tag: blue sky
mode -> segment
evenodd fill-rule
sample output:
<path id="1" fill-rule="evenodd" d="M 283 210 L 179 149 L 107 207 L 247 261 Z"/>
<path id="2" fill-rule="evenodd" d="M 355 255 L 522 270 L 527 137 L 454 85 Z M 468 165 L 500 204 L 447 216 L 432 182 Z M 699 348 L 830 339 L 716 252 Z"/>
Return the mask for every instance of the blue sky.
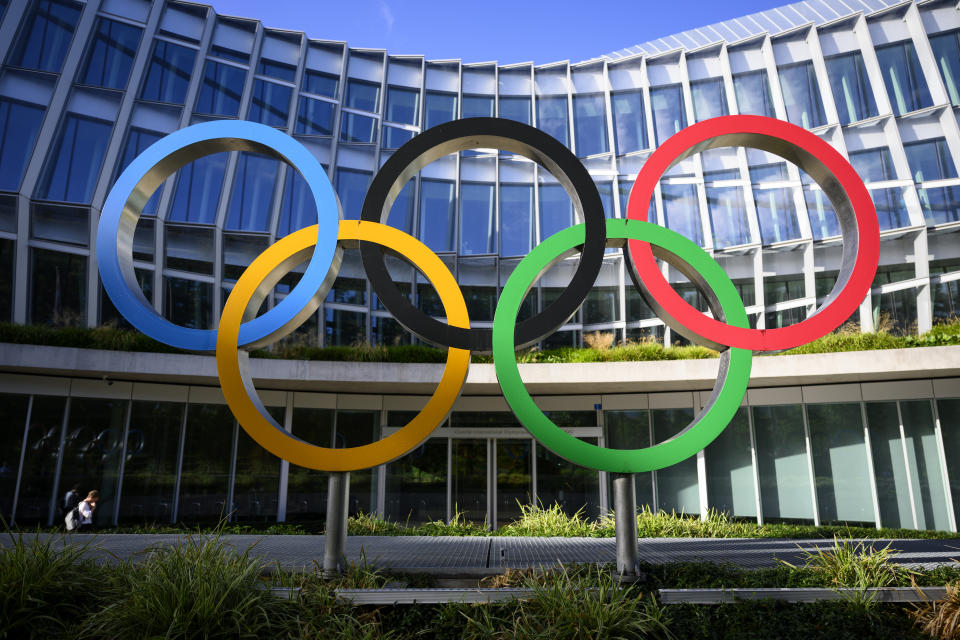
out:
<path id="1" fill-rule="evenodd" d="M 218 13 L 259 19 L 268 27 L 299 30 L 314 38 L 344 40 L 351 46 L 387 49 L 388 53 L 425 55 L 429 59 L 461 58 L 465 62 L 497 61 L 502 64 L 532 61 L 541 64 L 568 59 L 575 62 L 685 30 L 787 4 L 789 0 L 737 0 L 726 2 L 711 0 L 635 0 L 628 2 L 613 0 L 536 2 L 524 0 L 349 0 L 332 2 L 327 0 L 209 0 Z"/>

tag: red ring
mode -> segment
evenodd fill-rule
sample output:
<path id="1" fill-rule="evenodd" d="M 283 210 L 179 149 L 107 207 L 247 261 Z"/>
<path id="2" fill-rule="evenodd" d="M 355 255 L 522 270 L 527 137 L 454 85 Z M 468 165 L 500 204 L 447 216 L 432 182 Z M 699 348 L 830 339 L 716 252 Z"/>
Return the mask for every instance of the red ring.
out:
<path id="1" fill-rule="evenodd" d="M 737 134 L 756 135 L 779 139 L 812 155 L 837 179 L 850 201 L 856 220 L 858 247 L 854 266 L 846 285 L 832 301 L 806 319 L 791 326 L 767 330 L 733 327 L 703 314 L 680 297 L 669 284 L 658 267 L 650 244 L 642 241 L 629 240 L 629 255 L 643 284 L 662 309 L 665 316 L 709 341 L 722 345 L 758 351 L 774 351 L 788 349 L 814 340 L 837 328 L 853 314 L 870 290 L 878 266 L 880 244 L 878 220 L 872 199 L 858 174 L 842 155 L 816 135 L 790 123 L 767 117 L 741 115 L 718 117 L 689 126 L 671 137 L 653 152 L 640 171 L 629 196 L 626 218 L 647 221 L 649 206 L 656 183 L 675 161 L 711 147 L 709 141 L 722 136 L 731 136 L 730 143 L 713 146 L 750 146 L 749 141 L 737 140 Z"/>

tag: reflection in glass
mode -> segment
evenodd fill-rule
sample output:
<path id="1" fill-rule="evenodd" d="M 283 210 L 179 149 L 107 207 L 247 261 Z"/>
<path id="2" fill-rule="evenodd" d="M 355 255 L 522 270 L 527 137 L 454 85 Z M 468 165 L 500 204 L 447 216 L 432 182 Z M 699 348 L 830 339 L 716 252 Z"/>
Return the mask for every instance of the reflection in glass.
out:
<path id="1" fill-rule="evenodd" d="M 74 114 L 68 114 L 50 154 L 47 159 L 46 166 L 37 191 L 37 198 L 66 202 L 89 203 L 95 187 L 112 128 L 112 123 Z"/>
<path id="2" fill-rule="evenodd" d="M 606 447 L 612 449 L 640 449 L 650 446 L 650 419 L 648 410 L 606 410 L 604 414 L 604 424 L 606 431 Z M 638 509 L 646 506 L 652 511 L 656 509 L 653 503 L 653 472 L 646 472 L 634 474 L 636 493 L 636 501 Z M 611 489 L 607 495 L 613 495 Z"/>
<path id="3" fill-rule="evenodd" d="M 292 93 L 292 88 L 258 79 L 254 83 L 252 99 L 248 119 L 271 126 L 285 128 L 287 124 Z"/>
<path id="4" fill-rule="evenodd" d="M 244 80 L 246 73 L 244 69 L 218 62 L 207 60 L 205 67 L 204 75 L 195 111 L 204 114 L 234 116 L 238 114 L 243 90 Z"/>
<path id="5" fill-rule="evenodd" d="M 705 450 L 708 505 L 713 509 L 724 512 L 733 516 L 755 518 L 757 511 L 748 411 L 747 407 L 741 407 L 724 430 Z"/>
<path id="6" fill-rule="evenodd" d="M 526 255 L 530 250 L 533 233 L 533 187 L 529 185 L 522 185 L 502 184 L 500 190 L 501 246 L 501 255 Z"/>
<path id="7" fill-rule="evenodd" d="M 373 143 L 376 133 L 376 120 L 369 117 L 347 112 L 344 112 L 341 118 L 340 140 L 344 142 L 369 143 Z"/>
<path id="8" fill-rule="evenodd" d="M 401 324 L 391 317 L 373 315 L 371 318 L 371 343 L 392 346 L 411 344 L 411 340 L 412 336 Z"/>
<path id="9" fill-rule="evenodd" d="M 182 521 L 216 521 L 228 516 L 226 504 L 229 485 L 235 423 L 233 416 L 226 405 L 192 404 L 187 407 L 186 430 L 184 444 L 180 488 L 178 519 Z"/>
<path id="10" fill-rule="evenodd" d="M 119 521 L 170 522 L 172 518 L 177 468 L 177 461 L 184 410 L 182 403 L 134 401 L 131 406 L 131 414 L 128 433 L 119 514 Z"/>
<path id="11" fill-rule="evenodd" d="M 565 514 L 570 515 L 580 512 L 582 516 L 592 519 L 599 517 L 599 475 L 597 471 L 574 465 L 553 453 L 548 449 L 538 443 L 536 447 L 537 487 L 537 498 L 539 503 L 545 506 L 559 505 Z M 554 416 L 554 412 L 546 412 L 548 417 L 562 427 L 565 426 L 564 421 Z M 596 446 L 598 439 L 594 437 L 578 437 L 583 441 Z"/>
<path id="12" fill-rule="evenodd" d="M 166 41 L 156 40 L 154 49 L 140 94 L 140 98 L 144 100 L 177 104 L 183 105 L 193 68 L 196 50 Z"/>
<path id="13" fill-rule="evenodd" d="M 847 522 L 862 523 L 867 526 L 876 522 L 872 501 L 866 498 L 871 495 L 868 458 L 859 402 L 839 404 L 808 404 L 807 409 L 817 497 L 820 519 L 822 523 Z"/>
<path id="14" fill-rule="evenodd" d="M 12 100 L 8 98 L 0 98 L 0 191 L 17 191 L 35 143 L 45 111 L 43 107 Z"/>
<path id="15" fill-rule="evenodd" d="M 915 528 L 910 499 L 904 452 L 896 403 L 888 402 L 885 403 L 865 403 L 871 443 L 871 453 L 874 467 L 879 505 L 881 526 L 888 527 Z"/>
<path id="16" fill-rule="evenodd" d="M 695 119 L 697 122 L 716 117 L 728 115 L 727 101 L 722 78 L 710 78 L 703 80 L 691 82 L 690 87 Z"/>
<path id="17" fill-rule="evenodd" d="M 227 213 L 225 228 L 229 230 L 246 231 L 269 231 L 270 215 L 279 162 L 275 159 L 251 153 L 244 152 L 239 155 L 234 177 L 233 189 Z"/>
<path id="18" fill-rule="evenodd" d="M 282 196 L 279 225 L 277 231 L 277 238 L 282 237 L 314 223 L 317 218 L 317 210 L 313 195 L 308 186 L 305 179 L 295 170 L 287 168 Z"/>
<path id="19" fill-rule="evenodd" d="M 372 178 L 370 172 L 353 169 L 338 167 L 336 172 L 335 189 L 342 208 L 343 218 L 349 220 L 359 220 L 361 214 L 363 201 Z"/>
<path id="20" fill-rule="evenodd" d="M 383 126 L 383 136 L 382 145 L 384 149 L 395 149 L 400 147 L 414 137 L 418 133 L 414 131 L 390 126 Z"/>
<path id="21" fill-rule="evenodd" d="M 30 295 L 31 299 L 29 321 L 34 324 L 49 324 L 59 326 L 84 326 L 86 322 L 86 279 L 87 257 L 80 255 L 35 248 L 30 248 L 32 262 Z"/>
<path id="22" fill-rule="evenodd" d="M 61 70 L 75 28 L 81 13 L 80 3 L 58 0 L 39 0 L 34 5 L 26 21 L 19 31 L 19 38 L 10 55 L 9 64 L 13 66 L 28 68 L 57 73 Z"/>
<path id="23" fill-rule="evenodd" d="M 174 324 L 190 328 L 203 329 L 212 328 L 213 287 L 212 283 L 192 280 L 177 277 L 165 276 L 163 280 L 164 286 L 164 316 Z"/>
<path id="24" fill-rule="evenodd" d="M 496 441 L 496 461 L 497 475 L 496 479 L 497 495 L 497 527 L 505 525 L 520 518 L 521 514 L 521 505 L 533 504 L 532 456 L 531 455 L 532 439 L 498 439 Z"/>
<path id="25" fill-rule="evenodd" d="M 380 85 L 375 83 L 352 78 L 347 80 L 347 89 L 344 107 L 370 112 L 377 112 Z"/>
<path id="26" fill-rule="evenodd" d="M 463 98 L 461 118 L 476 117 L 494 117 L 494 99 L 492 96 L 480 95 L 469 95 L 465 94 Z"/>
<path id="27" fill-rule="evenodd" d="M 307 69 L 304 73 L 302 84 L 302 90 L 306 92 L 324 96 L 332 98 L 336 98 L 339 81 L 339 76 L 314 70 Z"/>
<path id="28" fill-rule="evenodd" d="M 293 65 L 264 58 L 261 58 L 256 70 L 257 74 L 269 76 L 289 82 L 294 82 L 296 71 L 296 67 Z"/>
<path id="29" fill-rule="evenodd" d="M 937 66 L 939 70 L 951 102 L 955 106 L 960 106 L 960 30 L 929 36 L 929 40 Z"/>
<path id="30" fill-rule="evenodd" d="M 133 59 L 139 44 L 142 29 L 120 22 L 100 17 L 90 44 L 84 69 L 77 78 L 77 83 L 116 89 L 125 89 Z"/>
<path id="31" fill-rule="evenodd" d="M 890 101 L 896 115 L 903 115 L 909 112 L 931 106 L 932 102 L 912 41 L 908 40 L 902 42 L 881 46 L 875 49 Z"/>
<path id="32" fill-rule="evenodd" d="M 565 190 L 560 184 L 540 184 L 539 189 L 540 227 L 540 237 L 541 241 L 562 230 L 572 226 L 574 220 L 573 215 L 573 203 Z"/>
<path id="33" fill-rule="evenodd" d="M 507 96 L 501 96 L 499 99 L 499 117 L 516 121 L 530 125 L 531 123 L 531 100 L 529 97 Z"/>
<path id="34" fill-rule="evenodd" d="M 0 518 L 7 522 L 11 522 L 14 496 L 22 448 L 24 431 L 29 403 L 29 396 L 28 395 L 0 394 L 0 424 L 5 425 L 0 437 Z"/>
<path id="35" fill-rule="evenodd" d="M 706 197 L 713 235 L 714 247 L 718 249 L 731 246 L 751 243 L 751 237 L 742 187 L 738 186 L 726 186 L 724 187 L 706 187 Z"/>
<path id="36" fill-rule="evenodd" d="M 699 515 L 700 505 L 696 457 L 694 456 L 669 467 L 655 471 L 657 486 L 658 510 L 690 515 Z M 654 439 L 654 443 L 662 443 L 674 437 L 694 419 L 693 408 L 678 408 L 676 409 L 655 409 L 651 411 Z"/>
<path id="37" fill-rule="evenodd" d="M 438 520 L 445 521 L 447 513 L 447 456 L 448 442 L 447 438 L 430 438 L 408 454 L 386 466 L 386 487 L 385 514 L 387 519 L 412 525 Z M 403 426 L 408 418 L 393 426 Z"/>
<path id="38" fill-rule="evenodd" d="M 60 445 L 64 427 L 64 412 L 66 404 L 66 397 L 56 397 L 34 396 L 27 435 L 16 512 L 16 521 L 21 524 L 47 524 L 51 508 L 51 501 L 54 489 L 54 477 L 60 450 Z M 53 510 L 54 522 L 59 522 L 56 518 L 60 513 L 59 500 L 54 503 L 57 508 Z"/>
<path id="39" fill-rule="evenodd" d="M 643 92 L 639 89 L 635 90 L 612 92 L 611 97 L 617 154 L 622 155 L 633 151 L 637 151 L 648 147 L 645 116 L 643 106 Z"/>
<path id="40" fill-rule="evenodd" d="M 490 524 L 487 509 L 487 439 L 467 439 L 455 438 L 451 440 L 452 454 L 450 471 L 452 483 L 452 509 L 454 514 L 461 514 L 465 520 L 480 524 Z"/>
<path id="41" fill-rule="evenodd" d="M 338 410 L 335 423 L 334 447 L 339 448 L 355 447 L 370 444 L 379 438 L 380 411 Z M 349 514 L 372 513 L 376 504 L 376 485 L 374 471 L 368 470 L 350 472 Z"/>
<path id="42" fill-rule="evenodd" d="M 754 189 L 754 195 L 762 241 L 764 244 L 768 244 L 800 238 L 800 231 L 791 188 L 774 188 L 772 189 Z"/>
<path id="43" fill-rule="evenodd" d="M 876 116 L 878 112 L 864 64 L 862 54 L 858 51 L 827 58 L 825 62 L 840 121 L 842 125 Z"/>
<path id="44" fill-rule="evenodd" d="M 665 223 L 668 228 L 681 234 L 699 245 L 703 245 L 702 225 L 699 213 L 699 204 L 696 185 L 692 184 L 661 184 L 661 191 L 664 210 Z"/>
<path id="45" fill-rule="evenodd" d="M 765 69 L 733 75 L 733 82 L 739 113 L 775 117 L 775 111 Z"/>
<path id="46" fill-rule="evenodd" d="M 537 96 L 537 127 L 562 143 L 566 146 L 570 146 L 568 119 L 568 102 L 566 96 Z M 467 106 L 467 100 L 464 96 L 464 111 Z"/>
<path id="47" fill-rule="evenodd" d="M 288 471 L 287 519 L 300 521 L 323 519 L 326 514 L 328 483 L 328 476 L 326 472 L 322 472 L 295 465 L 290 463 Z M 332 443 L 334 414 L 334 409 L 294 407 L 292 418 L 292 432 L 295 437 L 317 446 L 329 447 Z"/>
<path id="48" fill-rule="evenodd" d="M 385 118 L 387 121 L 405 124 L 418 124 L 419 91 L 414 89 L 392 86 L 387 88 L 387 102 Z"/>
<path id="49" fill-rule="evenodd" d="M 608 145 L 604 98 L 602 94 L 573 95 L 574 129 L 574 136 L 578 157 L 585 157 L 601 153 L 606 153 L 609 149 Z"/>
<path id="50" fill-rule="evenodd" d="M 14 270 L 15 250 L 15 240 L 4 238 L 0 240 L 0 322 L 11 322 L 13 311 L 13 291 L 15 268 Z"/>
<path id="51" fill-rule="evenodd" d="M 456 119 L 457 115 L 457 95 L 454 93 L 444 93 L 427 91 L 425 96 L 424 115 L 424 128 L 428 129 L 437 125 Z M 468 117 L 465 113 L 463 117 Z"/>
<path id="52" fill-rule="evenodd" d="M 239 520 L 269 521 L 276 520 L 281 466 L 281 460 L 253 440 L 243 429 L 239 429 L 237 439 L 237 448 L 232 513 L 232 518 Z M 284 408 L 270 407 L 268 410 L 276 422 L 282 425 L 284 421 Z"/>
<path id="53" fill-rule="evenodd" d="M 820 126 L 826 123 L 826 118 L 820 96 L 819 88 L 812 62 L 806 61 L 778 67 L 781 88 L 787 113 L 787 119 L 792 123 L 805 128 L 812 128 Z"/>
<path id="54" fill-rule="evenodd" d="M 334 103 L 314 99 L 306 97 L 300 97 L 299 108 L 295 128 L 296 134 L 326 136 L 332 135 L 333 127 Z"/>
<path id="55" fill-rule="evenodd" d="M 932 408 L 930 400 L 900 401 L 900 408 L 902 417 L 908 468 L 914 497 L 918 529 L 948 530 L 949 526 L 941 465 Z"/>
<path id="56" fill-rule="evenodd" d="M 214 224 L 222 185 L 223 186 L 227 153 L 216 153 L 198 159 L 186 165 L 178 170 L 175 190 L 168 220 L 173 221 L 206 224 Z"/>
<path id="57" fill-rule="evenodd" d="M 460 216 L 461 232 L 460 253 L 464 255 L 496 253 L 496 235 L 494 193 L 494 184 L 479 184 L 462 182 L 460 196 Z"/>
<path id="58" fill-rule="evenodd" d="M 342 345 L 346 346 L 357 345 L 365 341 L 365 322 L 366 314 L 359 312 L 350 311 L 339 309 L 325 308 L 325 342 L 326 346 Z"/>
<path id="59" fill-rule="evenodd" d="M 421 183 L 420 198 L 420 240 L 434 251 L 448 252 L 455 250 L 455 183 L 451 181 L 445 181 L 422 179 Z"/>
<path id="60" fill-rule="evenodd" d="M 118 176 L 134 159 L 148 147 L 162 137 L 160 134 L 136 128 L 130 128 L 124 149 L 117 167 Z M 158 187 L 143 208 L 142 215 L 156 215 L 162 187 Z"/>
<path id="61" fill-rule="evenodd" d="M 960 516 L 960 504 L 956 497 L 960 495 L 960 398 L 942 398 L 937 400 L 937 415 L 939 419 L 943 441 L 946 463 L 946 468 L 953 500 L 955 516 Z"/>
<path id="62" fill-rule="evenodd" d="M 752 406 L 759 469 L 761 504 L 764 519 L 770 521 L 795 520 L 811 521 L 813 517 L 813 501 L 801 405 Z"/>
<path id="63" fill-rule="evenodd" d="M 891 333 L 898 335 L 916 335 L 918 325 L 917 290 L 912 288 L 871 295 L 872 314 L 875 327 L 883 327 Z"/>
<path id="64" fill-rule="evenodd" d="M 651 88 L 650 93 L 651 107 L 653 118 L 656 144 L 661 144 L 668 138 L 687 126 L 681 84 L 667 86 Z"/>
<path id="65" fill-rule="evenodd" d="M 934 180 L 957 178 L 957 172 L 944 137 L 904 144 L 904 148 L 914 181 L 918 183 Z M 960 187 L 948 186 L 949 187 L 918 188 L 918 194 L 927 224 L 932 225 L 960 221 Z"/>
<path id="66" fill-rule="evenodd" d="M 822 190 L 809 190 L 804 190 L 804 196 L 813 238 L 817 240 L 839 235 L 841 231 L 833 206 Z"/>

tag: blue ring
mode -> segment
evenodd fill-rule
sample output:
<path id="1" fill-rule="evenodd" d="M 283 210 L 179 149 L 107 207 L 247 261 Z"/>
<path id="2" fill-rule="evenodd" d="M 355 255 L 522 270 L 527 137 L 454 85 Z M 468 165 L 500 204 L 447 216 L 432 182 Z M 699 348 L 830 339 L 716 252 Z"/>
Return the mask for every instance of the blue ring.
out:
<path id="1" fill-rule="evenodd" d="M 300 172 L 313 193 L 318 215 L 318 239 L 309 263 L 299 282 L 282 301 L 261 316 L 245 321 L 240 328 L 239 345 L 250 347 L 263 343 L 295 321 L 302 321 L 305 310 L 315 310 L 317 298 L 332 282 L 339 265 L 341 252 L 337 244 L 340 209 L 336 195 L 321 164 L 306 148 L 292 137 L 266 125 L 247 121 L 225 120 L 193 125 L 169 134 L 146 149 L 123 171 L 107 197 L 100 217 L 97 236 L 97 261 L 104 288 L 119 313 L 140 331 L 156 340 L 184 350 L 213 352 L 216 348 L 216 330 L 193 329 L 175 325 L 158 314 L 144 296 L 136 280 L 132 258 L 133 234 L 142 209 L 155 189 L 172 173 L 192 160 L 221 151 L 245 150 L 270 155 L 285 162 Z"/>

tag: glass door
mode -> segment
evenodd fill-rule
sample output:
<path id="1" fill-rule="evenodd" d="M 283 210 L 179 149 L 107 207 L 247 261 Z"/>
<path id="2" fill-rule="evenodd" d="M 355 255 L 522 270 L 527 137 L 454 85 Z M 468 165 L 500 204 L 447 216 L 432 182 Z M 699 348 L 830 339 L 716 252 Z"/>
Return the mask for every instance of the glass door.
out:
<path id="1" fill-rule="evenodd" d="M 533 504 L 532 447 L 532 439 L 495 439 L 496 455 L 496 483 L 492 489 L 496 496 L 496 527 L 502 526 L 520 518 L 522 505 Z"/>
<path id="2" fill-rule="evenodd" d="M 450 471 L 452 483 L 451 491 L 452 505 L 452 514 L 461 513 L 466 520 L 482 524 L 489 523 L 491 519 L 488 512 L 488 438 L 452 438 L 451 467 Z"/>

